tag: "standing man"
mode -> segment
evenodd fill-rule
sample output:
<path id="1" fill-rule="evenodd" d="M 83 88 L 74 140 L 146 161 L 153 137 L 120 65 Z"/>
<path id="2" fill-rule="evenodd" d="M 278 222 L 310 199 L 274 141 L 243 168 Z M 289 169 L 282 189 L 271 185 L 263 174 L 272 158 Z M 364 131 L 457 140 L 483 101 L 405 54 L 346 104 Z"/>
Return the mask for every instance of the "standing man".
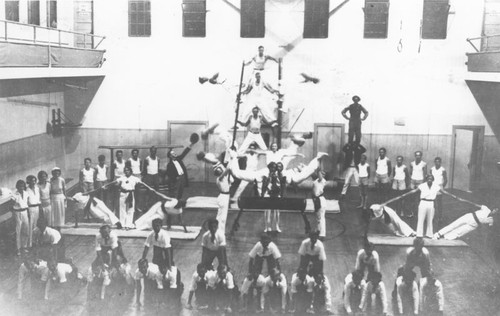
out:
<path id="1" fill-rule="evenodd" d="M 187 146 L 180 155 L 177 155 L 173 149 L 169 151 L 168 155 L 167 155 L 170 160 L 167 164 L 166 170 L 166 174 L 168 178 L 169 188 L 170 192 L 170 196 L 174 197 L 178 200 L 181 200 L 182 198 L 184 187 L 188 185 L 188 177 L 187 170 L 183 162 L 183 160 L 189 152 L 191 148 L 198 140 L 194 141 L 192 138 L 190 145 Z"/>
<path id="2" fill-rule="evenodd" d="M 391 186 L 390 182 L 390 178 L 392 169 L 391 160 L 386 156 L 387 150 L 382 146 L 379 150 L 379 156 L 375 161 L 375 171 L 376 175 L 375 180 L 375 184 L 382 199 L 385 200 L 387 197 Z"/>
<path id="3" fill-rule="evenodd" d="M 361 140 L 361 122 L 365 120 L 368 116 L 368 112 L 362 105 L 358 103 L 361 100 L 359 96 L 353 96 L 352 99 L 354 103 L 345 108 L 341 113 L 343 117 L 349 121 L 348 140 L 349 143 L 355 142 L 359 144 Z M 346 115 L 347 112 L 349 112 L 349 116 Z M 361 113 L 363 113 L 363 117 L 361 117 Z"/>
<path id="4" fill-rule="evenodd" d="M 96 179 L 97 173 L 96 169 L 91 166 L 92 162 L 90 158 L 85 158 L 84 161 L 84 168 L 80 171 L 79 175 L 79 179 L 81 187 L 83 193 L 86 193 L 94 190 L 94 183 Z"/>
<path id="5" fill-rule="evenodd" d="M 125 161 L 123 158 L 123 151 L 119 149 L 116 153 L 116 157 L 115 161 L 112 162 L 111 167 L 112 173 L 111 171 L 112 178 L 111 180 L 113 181 L 125 175 Z M 114 187 L 113 192 L 113 211 L 120 211 L 120 191 L 118 187 Z"/>
<path id="6" fill-rule="evenodd" d="M 251 144 L 255 143 L 261 150 L 267 150 L 267 147 L 262 137 L 261 132 L 261 128 L 262 124 L 269 125 L 273 124 L 273 127 L 276 122 L 271 122 L 267 121 L 263 115 L 259 115 L 260 109 L 256 105 L 252 110 L 252 114 L 246 122 L 237 121 L 242 126 L 248 127 L 248 131 L 246 136 L 239 150 L 239 155 L 244 154 Z"/>
<path id="7" fill-rule="evenodd" d="M 435 184 L 439 186 L 442 190 L 446 187 L 448 181 L 447 174 L 445 168 L 441 166 L 442 160 L 439 156 L 434 159 L 434 166 L 431 168 L 430 173 L 435 179 Z M 439 192 L 436 199 L 435 207 L 436 211 L 435 217 L 436 219 L 436 228 L 440 225 L 442 218 L 442 196 Z"/>
<path id="8" fill-rule="evenodd" d="M 252 107 L 256 106 L 260 109 L 263 116 L 269 121 L 273 121 L 275 118 L 275 114 L 268 110 L 266 106 L 268 100 L 265 98 L 264 91 L 265 90 L 272 94 L 280 95 L 279 91 L 274 89 L 272 86 L 262 80 L 261 79 L 261 75 L 258 71 L 255 74 L 255 79 L 250 80 L 245 90 L 240 93 L 243 95 L 248 95 L 252 91 L 253 91 L 251 95 L 249 95 L 252 99 L 247 101 Z M 248 117 L 248 106 L 246 106 L 247 111 L 242 111 L 242 117 Z"/>
<path id="9" fill-rule="evenodd" d="M 254 72 L 260 72 L 265 70 L 265 65 L 268 60 L 271 60 L 277 63 L 278 63 L 278 60 L 273 57 L 269 55 L 265 55 L 264 52 L 264 46 L 259 46 L 258 49 L 258 54 L 255 56 L 250 60 L 244 63 L 246 67 L 247 66 L 253 63 L 254 65 Z"/>
<path id="10" fill-rule="evenodd" d="M 414 155 L 416 159 L 410 163 L 410 173 L 411 177 L 410 182 L 410 189 L 414 189 L 424 182 L 425 178 L 427 174 L 427 165 L 422 159 L 422 155 L 423 157 L 422 151 L 416 151 Z M 409 217 L 412 217 L 414 213 L 418 206 L 418 197 L 415 197 L 412 202 L 410 206 L 410 212 Z"/>
<path id="11" fill-rule="evenodd" d="M 150 247 L 153 247 L 153 256 L 152 263 L 158 265 L 162 274 L 166 273 L 167 269 L 170 269 L 173 265 L 173 258 L 171 245 L 170 241 L 170 237 L 167 231 L 162 229 L 162 225 L 163 223 L 161 219 L 157 218 L 152 221 L 153 230 L 147 238 L 145 244 L 142 259 L 146 259 Z"/>
<path id="12" fill-rule="evenodd" d="M 358 166 L 360 162 L 361 156 L 366 150 L 363 146 L 358 143 L 350 141 L 349 143 L 345 145 L 342 149 L 345 154 L 344 164 L 345 176 L 345 180 L 340 199 L 344 199 L 351 182 L 353 178 L 355 185 L 359 185 L 359 177 Z"/>
<path id="13" fill-rule="evenodd" d="M 157 148 L 153 145 L 150 149 L 150 155 L 144 159 L 142 168 L 143 180 L 146 184 L 154 188 L 157 192 L 159 188 L 159 172 L 160 160 L 157 156 Z M 147 193 L 145 201 L 145 209 L 148 209 L 150 205 L 151 193 Z"/>
<path id="14" fill-rule="evenodd" d="M 139 154 L 139 150 L 134 148 L 131 152 L 131 157 L 126 161 L 126 165 L 132 168 L 132 174 L 140 179 L 141 179 L 142 161 L 138 156 Z"/>

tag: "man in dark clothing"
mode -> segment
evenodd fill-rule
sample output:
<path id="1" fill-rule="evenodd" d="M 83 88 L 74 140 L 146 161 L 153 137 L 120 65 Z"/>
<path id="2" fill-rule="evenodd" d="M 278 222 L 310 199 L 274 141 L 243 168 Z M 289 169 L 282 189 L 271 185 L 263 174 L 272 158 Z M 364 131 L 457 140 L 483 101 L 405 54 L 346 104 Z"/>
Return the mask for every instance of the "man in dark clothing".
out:
<path id="1" fill-rule="evenodd" d="M 178 200 L 182 199 L 184 187 L 188 185 L 188 177 L 187 170 L 183 162 L 184 157 L 188 154 L 191 149 L 191 145 L 188 145 L 179 156 L 172 149 L 168 154 L 168 158 L 171 160 L 167 163 L 166 172 L 169 186 L 170 196 L 174 197 Z"/>
<path id="2" fill-rule="evenodd" d="M 359 185 L 359 181 L 358 166 L 361 160 L 361 156 L 366 150 L 363 146 L 358 143 L 354 142 L 350 142 L 343 147 L 342 150 L 345 154 L 344 159 L 345 180 L 341 195 L 341 199 L 344 198 L 350 185 L 351 181 L 354 178 L 355 185 Z"/>
<path id="3" fill-rule="evenodd" d="M 368 116 L 368 112 L 362 105 L 358 103 L 361 97 L 355 96 L 351 99 L 355 102 L 354 103 L 345 108 L 341 113 L 343 117 L 349 121 L 348 139 L 348 143 L 352 143 L 354 139 L 355 143 L 359 144 L 361 140 L 361 122 L 365 120 Z M 346 115 L 347 112 L 349 112 L 349 116 Z M 363 117 L 361 117 L 361 113 L 363 113 Z"/>

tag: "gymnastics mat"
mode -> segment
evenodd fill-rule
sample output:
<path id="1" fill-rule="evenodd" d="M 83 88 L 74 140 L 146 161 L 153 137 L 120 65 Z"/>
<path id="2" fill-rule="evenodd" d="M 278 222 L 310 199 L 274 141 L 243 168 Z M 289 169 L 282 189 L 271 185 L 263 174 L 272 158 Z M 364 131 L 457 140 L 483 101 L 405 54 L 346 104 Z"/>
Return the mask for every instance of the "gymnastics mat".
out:
<path id="1" fill-rule="evenodd" d="M 96 236 L 99 232 L 99 228 L 103 225 L 98 223 L 79 223 L 77 228 L 74 227 L 74 223 L 67 223 L 61 230 L 62 235 L 85 236 Z M 184 233 L 184 227 L 173 225 L 170 230 L 167 230 L 171 239 L 184 240 L 195 240 L 200 233 L 202 227 L 198 226 L 186 226 L 188 233 Z M 131 238 L 146 238 L 151 232 L 151 230 L 138 230 L 134 229 L 130 230 L 126 230 L 112 229 L 117 233 L 118 237 Z M 167 226 L 164 226 L 165 231 Z"/>
<path id="2" fill-rule="evenodd" d="M 186 204 L 186 209 L 192 208 L 203 209 L 218 209 L 217 198 L 218 197 L 195 196 L 187 199 Z M 340 213 L 340 209 L 339 205 L 338 200 L 326 200 L 326 213 Z M 306 212 L 314 212 L 314 204 L 312 199 L 307 199 Z M 233 201 L 230 205 L 229 210 L 238 211 L 239 209 L 237 203 Z M 261 210 L 249 210 L 245 209 L 245 211 L 263 211 Z M 287 212 L 286 210 L 284 211 L 283 210 L 280 212 Z"/>
<path id="3" fill-rule="evenodd" d="M 413 244 L 414 237 L 400 237 L 392 235 L 378 234 L 368 234 L 368 240 L 374 244 L 377 245 L 405 246 L 412 246 Z M 439 240 L 424 238 L 424 242 L 426 247 L 465 247 L 469 246 L 463 241 L 461 240 L 451 240 L 439 239 Z"/>

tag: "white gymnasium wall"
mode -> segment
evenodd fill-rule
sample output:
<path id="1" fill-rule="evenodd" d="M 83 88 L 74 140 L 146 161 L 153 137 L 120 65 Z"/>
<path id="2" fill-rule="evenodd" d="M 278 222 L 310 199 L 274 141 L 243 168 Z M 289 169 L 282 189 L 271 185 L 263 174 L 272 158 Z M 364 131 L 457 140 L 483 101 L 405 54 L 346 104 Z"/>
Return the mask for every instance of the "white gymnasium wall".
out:
<path id="1" fill-rule="evenodd" d="M 258 45 L 265 45 L 267 53 L 284 58 L 284 90 L 286 94 L 286 105 L 292 108 L 292 120 L 302 107 L 307 108 L 297 126 L 296 130 L 311 130 L 315 122 L 343 122 L 340 112 L 354 94 L 360 95 L 364 106 L 370 111 L 370 116 L 364 125 L 364 133 L 415 134 L 450 134 L 452 124 L 487 125 L 486 134 L 492 134 L 484 117 L 464 82 L 466 53 L 469 49 L 466 38 L 481 35 L 483 1 L 465 1 L 453 0 L 448 22 L 448 37 L 444 40 L 423 40 L 418 53 L 420 23 L 423 1 L 392 0 L 390 4 L 388 39 L 363 39 L 364 0 L 351 0 L 330 18 L 329 39 L 302 39 L 304 0 L 267 0 L 266 5 L 266 37 L 261 39 L 244 39 L 239 37 L 240 25 L 239 12 L 227 3 L 239 8 L 238 0 L 207 0 L 207 38 L 183 38 L 181 0 L 152 1 L 152 36 L 140 38 L 128 37 L 128 0 L 95 0 L 95 33 L 108 36 L 102 46 L 107 50 L 104 69 L 108 73 L 86 116 L 83 127 L 110 128 L 165 128 L 168 120 L 207 120 L 230 125 L 242 60 L 252 57 Z M 227 79 L 225 86 L 201 85 L 197 83 L 198 76 L 208 76 L 216 72 Z M 300 84 L 299 72 L 305 72 L 321 79 L 320 85 Z M 275 64 L 265 74 L 271 83 L 275 83 L 277 72 Z M 287 53 L 280 47 L 295 41 L 295 48 Z M 394 124 L 395 119 L 404 120 L 405 126 L 397 128 Z M 341 1 L 331 0 L 330 9 L 335 8 Z M 403 45 L 402 53 L 396 49 L 401 38 Z"/>

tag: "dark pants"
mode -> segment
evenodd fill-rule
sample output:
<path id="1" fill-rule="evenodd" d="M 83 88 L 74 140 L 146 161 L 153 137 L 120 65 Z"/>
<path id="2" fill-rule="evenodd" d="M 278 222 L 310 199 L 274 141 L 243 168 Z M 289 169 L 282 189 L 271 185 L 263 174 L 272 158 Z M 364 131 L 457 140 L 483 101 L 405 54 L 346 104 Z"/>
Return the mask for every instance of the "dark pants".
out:
<path id="1" fill-rule="evenodd" d="M 203 247 L 202 252 L 202 263 L 207 269 L 211 269 L 212 268 L 212 264 L 215 258 L 219 259 L 218 260 L 218 265 L 222 264 L 227 265 L 227 260 L 225 248 L 220 248 L 217 250 L 211 250 L 207 248 Z"/>
<path id="2" fill-rule="evenodd" d="M 161 269 L 159 270 L 163 273 L 166 271 L 169 266 L 169 252 L 168 248 L 163 248 L 155 246 L 153 248 L 153 256 L 152 263 L 156 264 Z"/>
<path id="3" fill-rule="evenodd" d="M 122 246 L 120 241 L 118 241 L 118 246 L 115 253 L 115 256 L 112 258 L 109 257 L 109 251 L 112 251 L 111 247 L 105 247 L 101 246 L 101 257 L 104 262 L 102 263 L 107 263 L 111 261 L 111 265 L 117 267 L 119 266 L 116 256 L 120 256 L 126 263 L 126 259 L 123 252 Z M 97 257 L 93 264 L 99 264 L 101 263 L 97 262 Z"/>
<path id="4" fill-rule="evenodd" d="M 323 272 L 323 261 L 319 259 L 319 256 L 305 255 L 306 256 L 301 256 L 300 267 L 306 269 L 307 269 L 308 266 L 310 262 L 312 262 L 311 275 L 314 276 L 318 274 Z"/>
<path id="5" fill-rule="evenodd" d="M 320 314 L 326 310 L 326 305 L 325 307 L 326 301 L 326 291 L 323 289 L 319 289 L 315 288 L 313 294 L 314 292 L 313 308 L 316 314 Z"/>
<path id="6" fill-rule="evenodd" d="M 186 175 L 184 174 L 172 179 L 169 178 L 168 182 L 169 186 L 169 193 L 171 197 L 175 197 L 177 200 L 181 200 L 183 195 L 184 188 L 186 185 Z"/>
<path id="7" fill-rule="evenodd" d="M 355 138 L 355 142 L 359 144 L 361 140 L 361 123 L 355 123 L 351 122 L 349 123 L 348 136 L 348 142 L 351 143 L 352 143 Z"/>
<path id="8" fill-rule="evenodd" d="M 312 302 L 313 293 L 311 293 L 307 292 L 305 287 L 303 286 L 298 286 L 297 289 L 297 293 L 294 293 L 293 297 L 295 306 L 295 310 L 296 314 L 301 315 L 305 315 Z"/>
<path id="9" fill-rule="evenodd" d="M 200 306 L 204 306 L 208 305 L 209 301 L 208 293 L 207 290 L 207 286 L 206 282 L 198 282 L 197 284 L 197 288 L 195 291 L 196 300 L 198 308 Z"/>
<path id="10" fill-rule="evenodd" d="M 263 257 L 257 255 L 254 260 L 253 269 L 254 272 L 262 273 L 261 272 L 263 268 L 263 263 L 265 259 L 267 262 L 267 269 L 268 273 L 275 267 L 277 266 L 277 263 L 273 256 L 271 255 Z"/>

